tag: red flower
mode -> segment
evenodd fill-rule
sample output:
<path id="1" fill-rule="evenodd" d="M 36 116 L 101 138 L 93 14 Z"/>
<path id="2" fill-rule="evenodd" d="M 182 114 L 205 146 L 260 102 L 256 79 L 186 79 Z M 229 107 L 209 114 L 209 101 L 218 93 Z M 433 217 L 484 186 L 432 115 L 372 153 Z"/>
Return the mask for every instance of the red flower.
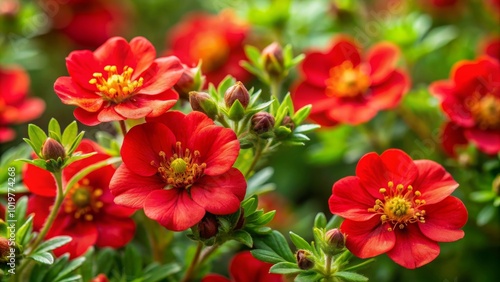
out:
<path id="1" fill-rule="evenodd" d="M 133 208 L 143 208 L 146 215 L 171 230 L 180 231 L 189 228 L 199 222 L 207 212 L 217 215 L 231 214 L 237 211 L 246 191 L 246 182 L 241 172 L 232 167 L 239 153 L 239 143 L 233 131 L 214 125 L 213 121 L 200 112 L 192 112 L 186 116 L 180 112 L 168 112 L 157 118 L 147 119 L 147 123 L 135 126 L 126 134 L 121 151 L 123 162 L 111 180 L 110 188 L 115 197 L 115 203 Z"/>
<path id="2" fill-rule="evenodd" d="M 260 261 L 253 257 L 249 251 L 245 251 L 237 254 L 231 261 L 229 270 L 231 279 L 229 279 L 217 274 L 210 274 L 205 276 L 202 280 L 202 282 L 279 282 L 284 281 L 282 275 L 269 273 L 269 270 L 272 264 L 267 263 Z"/>
<path id="3" fill-rule="evenodd" d="M 489 38 L 484 42 L 483 49 L 481 53 L 485 54 L 497 60 L 498 61 L 500 61 L 500 36 L 496 36 L 498 37 L 493 37 Z"/>
<path id="4" fill-rule="evenodd" d="M 52 20 L 52 24 L 54 28 L 60 31 L 77 44 L 91 48 L 95 48 L 99 46 L 112 36 L 120 34 L 127 30 L 130 20 L 126 19 L 131 15 L 128 15 L 123 2 L 98 0 L 71 0 L 64 3 L 54 3 L 53 1 L 45 0 L 39 4 L 42 8 Z"/>
<path id="5" fill-rule="evenodd" d="M 495 154 L 500 152 L 500 62 L 493 59 L 484 57 L 474 61 L 462 61 L 455 64 L 451 73 L 451 79 L 434 82 L 430 87 L 430 91 L 441 99 L 441 107 L 454 126 L 454 134 L 450 136 L 443 136 L 448 140 L 444 143 L 446 151 L 453 153 L 457 144 L 464 144 L 460 139 L 465 139 L 474 144 L 482 151 L 488 154 Z"/>
<path id="6" fill-rule="evenodd" d="M 30 80 L 28 74 L 22 69 L 18 67 L 4 68 L 0 68 L 0 84 L 2 88 L 0 92 L 0 144 L 12 140 L 15 136 L 15 132 L 11 129 L 7 127 L 9 125 L 23 123 L 38 118 L 43 112 L 45 108 L 45 103 L 40 98 L 27 98 Z"/>
<path id="7" fill-rule="evenodd" d="M 460 228 L 467 222 L 467 210 L 460 200 L 450 195 L 459 185 L 442 166 L 430 160 L 420 160 L 414 161 L 403 151 L 391 148 L 379 156 L 375 153 L 369 153 L 362 157 L 357 165 L 356 176 L 349 176 L 341 179 L 334 184 L 329 202 L 330 212 L 346 218 L 339 229 L 346 234 L 346 246 L 355 255 L 362 258 L 372 257 L 385 253 L 394 261 L 404 267 L 411 269 L 425 265 L 437 257 L 440 251 L 438 242 L 451 242 L 464 237 L 464 233 Z"/>
<path id="8" fill-rule="evenodd" d="M 48 233 L 46 238 L 64 235 L 74 238 L 70 243 L 54 250 L 57 257 L 69 251 L 71 258 L 82 256 L 91 246 L 120 248 L 125 245 L 134 237 L 135 225 L 130 216 L 135 210 L 116 205 L 110 192 L 108 186 L 115 169 L 111 166 L 106 166 L 89 174 L 72 187 L 64 200 L 56 219 Z M 41 229 L 50 212 L 50 208 L 54 203 L 56 188 L 55 180 L 50 173 L 32 165 L 27 165 L 23 173 L 24 183 L 33 194 L 29 199 L 28 206 L 28 213 L 35 213 L 33 224 L 36 231 Z M 74 175 L 86 167 L 109 157 L 101 151 L 97 144 L 89 140 L 83 140 L 77 150 L 86 153 L 97 151 L 96 155 L 73 163 L 63 170 L 63 183 L 67 183 Z"/>
<path id="9" fill-rule="evenodd" d="M 168 35 L 167 44 L 171 48 L 168 52 L 178 57 L 182 62 L 191 66 L 195 66 L 202 59 L 202 73 L 206 76 L 207 82 L 217 84 L 226 76 L 229 75 L 235 76 L 236 80 L 243 81 L 247 80 L 251 76 L 239 65 L 239 61 L 247 59 L 243 47 L 243 42 L 247 36 L 249 29 L 247 25 L 239 21 L 233 13 L 229 11 L 224 11 L 218 15 L 214 15 L 199 13 L 192 14 L 188 16 L 172 29 Z"/>
<path id="10" fill-rule="evenodd" d="M 393 108 L 398 105 L 404 93 L 409 87 L 409 79 L 403 71 L 396 69 L 396 64 L 399 57 L 399 48 L 391 43 L 380 43 L 372 47 L 368 52 L 365 59 L 363 60 L 356 44 L 348 38 L 340 37 L 335 40 L 329 51 L 325 53 L 315 52 L 308 52 L 302 66 L 302 70 L 305 78 L 294 91 L 294 102 L 299 108 L 312 103 L 311 119 L 323 126 L 333 126 L 340 122 L 355 125 L 368 121 L 376 115 L 379 110 Z"/>
<path id="11" fill-rule="evenodd" d="M 75 117 L 81 122 L 87 125 L 95 125 L 103 122 L 159 116 L 172 107 L 176 102 L 178 95 L 172 88 L 182 75 L 183 69 L 178 59 L 172 56 L 155 59 L 156 53 L 152 44 L 146 39 L 142 37 L 136 37 L 128 43 L 124 38 L 115 37 L 110 39 L 94 52 L 86 50 L 72 52 L 66 59 L 66 64 L 70 77 L 59 77 L 55 82 L 54 90 L 64 104 L 79 106 L 74 112 Z"/>

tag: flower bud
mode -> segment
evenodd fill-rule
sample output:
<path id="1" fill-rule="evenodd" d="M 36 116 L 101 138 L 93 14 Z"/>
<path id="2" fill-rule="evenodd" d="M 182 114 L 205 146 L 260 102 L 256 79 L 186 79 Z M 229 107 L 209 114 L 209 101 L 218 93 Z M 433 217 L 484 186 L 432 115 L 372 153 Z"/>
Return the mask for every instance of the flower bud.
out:
<path id="1" fill-rule="evenodd" d="M 216 218 L 213 214 L 207 213 L 206 214 L 203 218 L 198 224 L 197 228 L 198 228 L 200 238 L 204 239 L 208 239 L 217 235 L 219 225 Z"/>
<path id="2" fill-rule="evenodd" d="M 302 250 L 298 250 L 296 254 L 297 264 L 299 268 L 303 270 L 307 270 L 313 268 L 314 266 L 314 262 L 312 259 L 312 255 L 310 252 L 300 249 Z"/>
<path id="3" fill-rule="evenodd" d="M 206 115 L 212 119 L 216 119 L 215 118 L 218 114 L 218 108 L 217 104 L 211 97 L 208 93 L 204 92 L 191 91 L 190 93 L 189 91 L 189 101 L 191 106 L 194 111 L 197 111 L 205 113 Z"/>
<path id="4" fill-rule="evenodd" d="M 109 281 L 106 275 L 101 273 L 101 274 L 98 275 L 89 282 L 109 282 Z"/>
<path id="5" fill-rule="evenodd" d="M 174 89 L 179 93 L 180 98 L 185 100 L 189 100 L 189 92 L 194 91 L 200 91 L 205 81 L 205 77 L 201 75 L 201 71 L 199 67 L 191 68 L 183 64 L 183 72 L 178 82 L 174 85 Z"/>
<path id="6" fill-rule="evenodd" d="M 42 147 L 42 155 L 45 160 L 58 160 L 59 158 L 63 159 L 66 157 L 66 153 L 64 148 L 59 142 L 52 138 L 48 137 L 46 141 L 44 143 Z"/>
<path id="7" fill-rule="evenodd" d="M 261 134 L 269 131 L 273 129 L 275 123 L 275 119 L 274 118 L 270 113 L 266 112 L 259 112 L 255 114 L 254 114 L 251 119 L 251 126 L 252 130 L 258 134 Z"/>
<path id="8" fill-rule="evenodd" d="M 224 95 L 224 100 L 227 108 L 231 108 L 231 107 L 237 99 L 245 109 L 248 105 L 250 101 L 250 97 L 248 91 L 245 87 L 242 82 L 238 81 L 235 85 L 232 86 L 227 89 Z"/>
<path id="9" fill-rule="evenodd" d="M 263 50 L 261 54 L 263 61 L 264 67 L 267 73 L 272 77 L 277 77 L 281 76 L 284 70 L 284 63 L 283 50 L 281 46 L 277 42 L 273 42 L 273 43 L 269 45 Z"/>
<path id="10" fill-rule="evenodd" d="M 4 238 L 5 237 L 0 237 L 0 262 L 5 262 L 8 255 L 9 255 L 10 251 L 9 243 L 8 239 Z"/>
<path id="11" fill-rule="evenodd" d="M 322 243 L 320 246 L 325 253 L 326 254 L 330 255 L 334 255 L 340 253 L 345 247 L 345 236 L 339 229 L 335 228 L 330 230 L 329 230 L 324 234 L 324 238 Z"/>
<path id="12" fill-rule="evenodd" d="M 288 128 L 293 131 L 295 128 L 295 124 L 291 117 L 289 116 L 285 116 L 282 121 L 281 125 L 282 125 Z"/>

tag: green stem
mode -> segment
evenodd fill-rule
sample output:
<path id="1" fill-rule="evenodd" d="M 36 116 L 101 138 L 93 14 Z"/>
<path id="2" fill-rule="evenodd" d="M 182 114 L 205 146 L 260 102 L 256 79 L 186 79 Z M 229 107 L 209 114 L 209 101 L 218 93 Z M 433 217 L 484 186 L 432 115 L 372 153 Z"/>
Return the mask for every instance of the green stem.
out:
<path id="1" fill-rule="evenodd" d="M 119 122 L 121 131 L 123 136 L 125 136 L 127 132 L 127 128 L 126 124 L 124 120 L 120 120 Z"/>
<path id="2" fill-rule="evenodd" d="M 281 84 L 281 80 L 276 79 L 272 79 L 270 84 L 270 88 L 271 96 L 273 96 L 280 101 Z"/>
<path id="3" fill-rule="evenodd" d="M 326 254 L 325 263 L 325 275 L 328 279 L 331 275 L 332 269 L 331 270 L 332 260 L 333 256 L 331 255 Z"/>
<path id="4" fill-rule="evenodd" d="M 262 154 L 263 150 L 263 148 L 259 140 L 257 143 L 253 160 L 246 173 L 245 172 L 245 177 L 247 180 L 250 176 L 256 165 Z"/>
<path id="5" fill-rule="evenodd" d="M 206 260 L 219 246 L 218 244 L 215 244 L 211 246 L 207 248 L 206 248 L 203 250 L 199 260 L 198 265 L 203 265 L 203 264 Z"/>
<path id="6" fill-rule="evenodd" d="M 195 254 L 192 261 L 183 278 L 181 281 L 182 282 L 188 282 L 192 280 L 194 272 L 199 264 L 200 257 L 203 246 L 203 243 L 199 241 L 196 249 Z"/>
<path id="7" fill-rule="evenodd" d="M 220 122 L 225 128 L 231 128 L 231 127 L 227 122 L 222 114 L 219 114 L 216 118 L 216 120 Z"/>

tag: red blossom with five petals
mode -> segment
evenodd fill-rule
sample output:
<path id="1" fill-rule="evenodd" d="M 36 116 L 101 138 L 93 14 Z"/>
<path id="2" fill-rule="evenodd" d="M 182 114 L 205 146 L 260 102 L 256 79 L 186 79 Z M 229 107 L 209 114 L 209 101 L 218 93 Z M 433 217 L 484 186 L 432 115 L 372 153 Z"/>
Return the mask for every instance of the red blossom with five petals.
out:
<path id="1" fill-rule="evenodd" d="M 54 250 L 54 255 L 59 256 L 68 252 L 71 258 L 81 256 L 92 246 L 118 248 L 124 246 L 133 238 L 135 231 L 135 224 L 130 217 L 135 210 L 117 205 L 113 202 L 113 196 L 107 187 L 116 169 L 110 165 L 94 171 L 86 176 L 70 189 L 52 226 L 47 234 L 47 238 L 64 235 L 72 237 L 71 242 Z M 33 227 L 35 231 L 40 231 L 50 213 L 50 207 L 54 204 L 56 192 L 56 183 L 54 177 L 47 171 L 32 165 L 26 165 L 23 171 L 23 182 L 32 193 L 28 202 L 28 213 L 34 213 Z M 76 150 L 83 153 L 98 152 L 97 154 L 71 164 L 63 170 L 63 186 L 77 173 L 88 166 L 109 158 L 95 142 L 84 139 Z"/>
<path id="2" fill-rule="evenodd" d="M 240 81 L 245 81 L 250 78 L 250 74 L 240 66 L 240 61 L 245 60 L 246 56 L 244 52 L 244 40 L 248 37 L 249 26 L 237 18 L 233 12 L 226 10 L 217 15 L 213 15 L 202 13 L 195 13 L 187 16 L 169 32 L 167 42 L 170 49 L 167 53 L 175 55 L 184 63 L 190 66 L 196 66 L 201 59 L 202 63 L 202 72 L 206 77 L 206 82 L 217 84 L 227 75 L 231 75 Z"/>
<path id="3" fill-rule="evenodd" d="M 188 229 L 199 222 L 207 212 L 217 215 L 231 214 L 237 211 L 246 193 L 246 180 L 238 169 L 232 167 L 239 153 L 239 144 L 234 131 L 215 125 L 213 121 L 201 112 L 192 112 L 186 115 L 180 112 L 173 111 L 156 118 L 149 118 L 146 123 L 135 126 L 126 134 L 121 151 L 123 163 L 117 170 L 111 181 L 110 188 L 115 197 L 115 203 L 132 208 L 144 208 L 145 214 L 170 230 L 179 231 Z"/>
<path id="4" fill-rule="evenodd" d="M 500 62 L 490 57 L 483 57 L 473 61 L 462 61 L 455 64 L 451 73 L 451 79 L 434 82 L 430 86 L 430 91 L 440 99 L 443 111 L 450 120 L 442 135 L 442 143 L 446 152 L 453 156 L 460 145 L 472 143 L 482 151 L 488 154 L 495 154 L 500 152 Z"/>
<path id="5" fill-rule="evenodd" d="M 66 64 L 70 77 L 59 77 L 55 82 L 54 90 L 64 104 L 74 105 L 78 107 L 74 112 L 75 117 L 81 122 L 90 126 L 105 122 L 159 116 L 171 108 L 177 101 L 178 95 L 172 88 L 182 75 L 183 69 L 178 58 L 173 56 L 156 58 L 156 52 L 153 45 L 146 39 L 142 37 L 133 38 L 130 43 L 120 37 L 112 37 L 93 52 L 87 50 L 73 51 L 66 59 Z"/>
<path id="6" fill-rule="evenodd" d="M 400 54 L 399 48 L 391 43 L 380 43 L 373 46 L 363 58 L 359 48 L 354 41 L 346 37 L 338 37 L 333 42 L 329 50 L 325 52 L 308 52 L 301 66 L 304 79 L 296 88 L 293 96 L 294 102 L 298 108 L 312 103 L 311 119 L 321 125 L 326 126 L 333 126 L 339 123 L 345 123 L 355 125 L 366 122 L 373 118 L 380 110 L 393 108 L 397 106 L 410 85 L 409 79 L 406 73 L 396 67 Z"/>
<path id="7" fill-rule="evenodd" d="M 430 160 L 413 160 L 403 151 L 396 149 L 389 149 L 379 156 L 375 153 L 368 153 L 359 160 L 356 169 L 356 176 L 349 176 L 341 179 L 334 184 L 329 202 L 330 212 L 345 218 L 340 228 L 343 233 L 347 235 L 346 246 L 353 254 L 361 258 L 369 258 L 385 253 L 394 261 L 405 268 L 413 269 L 424 265 L 435 259 L 441 251 L 437 242 L 449 242 L 461 239 L 465 235 L 461 229 L 466 223 L 468 214 L 464 204 L 457 198 L 450 195 L 459 185 L 442 166 Z"/>
<path id="8" fill-rule="evenodd" d="M 235 255 L 230 264 L 229 270 L 231 279 L 225 277 L 217 274 L 210 274 L 205 276 L 202 280 L 202 282 L 280 282 L 284 280 L 282 275 L 269 273 L 270 268 L 272 264 L 263 262 L 253 257 L 249 251 L 244 251 Z"/>
<path id="9" fill-rule="evenodd" d="M 7 142 L 15 138 L 15 132 L 7 126 L 9 125 L 23 123 L 40 117 L 45 108 L 45 104 L 43 100 L 38 98 L 29 98 L 27 97 L 30 81 L 28 74 L 21 68 L 16 66 L 6 68 L 0 67 L 0 84 L 2 88 L 0 92 L 0 143 Z"/>

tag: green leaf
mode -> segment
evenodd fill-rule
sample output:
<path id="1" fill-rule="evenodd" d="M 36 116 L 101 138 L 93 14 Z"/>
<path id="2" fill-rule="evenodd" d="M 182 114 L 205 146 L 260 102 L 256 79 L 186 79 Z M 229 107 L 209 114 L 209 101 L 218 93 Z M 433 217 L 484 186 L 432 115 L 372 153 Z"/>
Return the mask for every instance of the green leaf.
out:
<path id="1" fill-rule="evenodd" d="M 236 81 L 232 76 L 228 75 L 219 83 L 217 90 L 217 92 L 222 98 L 228 88 L 232 86 L 236 83 Z"/>
<path id="2" fill-rule="evenodd" d="M 232 235 L 233 239 L 251 248 L 253 247 L 253 240 L 251 235 L 247 232 L 243 230 L 236 230 Z"/>
<path id="3" fill-rule="evenodd" d="M 327 223 L 327 220 L 325 214 L 323 212 L 319 212 L 316 216 L 314 222 L 314 227 L 319 228 L 325 228 Z"/>
<path id="4" fill-rule="evenodd" d="M 320 274 L 314 271 L 305 271 L 300 273 L 295 277 L 294 282 L 313 282 L 318 281 L 324 277 Z"/>
<path id="5" fill-rule="evenodd" d="M 80 257 L 75 259 L 74 259 L 68 263 L 62 271 L 57 275 L 56 280 L 55 282 L 59 281 L 64 281 L 62 279 L 73 271 L 80 267 L 85 261 L 87 259 L 84 257 Z"/>
<path id="6" fill-rule="evenodd" d="M 68 155 L 72 155 L 74 151 L 75 151 L 78 146 L 83 138 L 85 132 L 83 131 L 78 134 L 69 147 L 69 150 L 67 152 Z"/>
<path id="7" fill-rule="evenodd" d="M 73 239 L 69 236 L 58 236 L 50 239 L 42 243 L 35 249 L 34 253 L 42 253 L 46 252 L 51 251 L 68 243 Z"/>
<path id="8" fill-rule="evenodd" d="M 494 216 L 495 212 L 495 207 L 491 205 L 487 205 L 479 212 L 476 219 L 477 223 L 477 225 L 482 226 L 486 225 Z"/>
<path id="9" fill-rule="evenodd" d="M 288 92 L 284 98 L 282 102 L 282 104 L 285 104 L 288 109 L 288 114 L 292 115 L 295 111 L 294 110 L 294 105 L 292 100 L 291 97 L 290 93 Z"/>
<path id="10" fill-rule="evenodd" d="M 41 253 L 36 253 L 29 256 L 31 258 L 34 260 L 44 264 L 51 264 L 54 262 L 54 258 L 51 253 L 45 252 L 39 252 Z"/>
<path id="11" fill-rule="evenodd" d="M 299 126 L 294 129 L 294 132 L 299 133 L 307 133 L 312 131 L 321 127 L 320 125 L 314 124 L 304 124 Z"/>
<path id="12" fill-rule="evenodd" d="M 326 230 L 329 230 L 334 228 L 338 228 L 344 219 L 339 216 L 335 215 L 333 215 L 328 222 L 325 227 Z"/>
<path id="13" fill-rule="evenodd" d="M 35 148 L 35 152 L 38 153 L 41 151 L 41 148 L 45 141 L 46 141 L 47 137 L 46 133 L 39 127 L 33 124 L 29 124 L 28 127 L 28 135 L 33 144 Z"/>
<path id="14" fill-rule="evenodd" d="M 27 138 L 23 138 L 24 141 L 30 146 L 37 156 L 41 158 L 42 157 L 39 151 L 40 149 L 40 147 L 37 147 L 31 140 Z"/>
<path id="15" fill-rule="evenodd" d="M 306 105 L 298 110 L 293 116 L 292 119 L 296 125 L 300 125 L 309 115 L 311 111 L 312 107 L 311 105 Z"/>
<path id="16" fill-rule="evenodd" d="M 16 236 L 16 243 L 22 246 L 29 242 L 28 241 L 30 237 L 31 232 L 33 223 L 32 220 L 33 220 L 33 216 L 30 216 L 24 223 L 17 231 Z"/>
<path id="17" fill-rule="evenodd" d="M 18 224 L 24 224 L 26 215 L 27 205 L 28 201 L 28 197 L 26 196 L 24 196 L 19 199 L 18 200 L 16 204 L 16 208 L 15 212 L 16 218 Z M 16 193 L 20 193 L 19 192 L 16 188 Z"/>
<path id="18" fill-rule="evenodd" d="M 301 249 L 306 250 L 313 252 L 313 250 L 310 244 L 304 239 L 300 236 L 291 231 L 289 233 L 291 241 L 295 245 L 297 249 Z"/>
<path id="19" fill-rule="evenodd" d="M 269 234 L 262 236 L 255 236 L 254 240 L 254 244 L 257 248 L 271 250 L 275 252 L 280 256 L 287 261 L 291 262 L 295 262 L 295 257 L 288 244 L 284 236 L 278 231 L 274 230 Z"/>
<path id="20" fill-rule="evenodd" d="M 130 244 L 126 246 L 123 260 L 124 266 L 124 270 L 125 274 L 129 277 L 134 277 L 141 276 L 142 274 L 142 258 L 138 251 L 137 250 L 133 245 Z"/>
<path id="21" fill-rule="evenodd" d="M 109 248 L 105 248 L 100 250 L 97 256 L 97 257 L 95 265 L 97 265 L 97 273 L 109 273 L 113 267 L 115 263 L 115 252 L 113 249 Z"/>
<path id="22" fill-rule="evenodd" d="M 258 205 L 257 195 L 256 197 L 255 195 L 245 200 L 241 203 L 242 208 L 244 209 L 244 213 L 248 215 L 252 214 L 256 209 Z"/>
<path id="23" fill-rule="evenodd" d="M 494 199 L 495 197 L 495 193 L 492 191 L 476 191 L 469 194 L 472 201 L 481 203 L 484 202 L 488 202 Z"/>
<path id="24" fill-rule="evenodd" d="M 256 258 L 262 261 L 274 264 L 287 261 L 273 251 L 260 249 L 256 249 L 251 251 L 252 255 Z"/>
<path id="25" fill-rule="evenodd" d="M 62 135 L 61 145 L 62 144 L 68 152 L 68 150 L 69 150 L 73 141 L 76 137 L 78 132 L 78 128 L 77 123 L 78 122 L 74 121 L 68 125 L 65 129 Z"/>
<path id="26" fill-rule="evenodd" d="M 341 272 L 337 272 L 332 276 L 340 278 L 346 281 L 353 282 L 361 282 L 368 281 L 368 278 L 360 274 L 349 272 L 339 271 Z"/>
<path id="27" fill-rule="evenodd" d="M 228 112 L 228 118 L 234 121 L 238 121 L 242 119 L 244 117 L 245 113 L 245 109 L 239 100 L 235 100 Z"/>
<path id="28" fill-rule="evenodd" d="M 296 263 L 288 262 L 281 262 L 272 266 L 269 271 L 270 273 L 283 274 L 294 274 L 304 271 L 300 269 L 299 269 Z"/>
<path id="29" fill-rule="evenodd" d="M 274 210 L 263 214 L 254 221 L 252 223 L 256 225 L 264 225 L 270 222 L 274 217 L 276 213 L 276 211 Z"/>
<path id="30" fill-rule="evenodd" d="M 56 282 L 67 282 L 78 281 L 82 281 L 82 276 L 80 275 L 75 275 L 71 276 L 67 278 L 65 278 L 61 280 L 53 281 Z"/>
<path id="31" fill-rule="evenodd" d="M 59 123 L 55 118 L 51 118 L 51 119 L 49 122 L 48 128 L 49 136 L 59 142 L 61 142 L 61 129 Z"/>
<path id="32" fill-rule="evenodd" d="M 253 46 L 249 45 L 245 45 L 244 50 L 247 57 L 253 65 L 261 67 L 260 61 L 260 57 L 261 55 L 259 49 Z"/>
<path id="33" fill-rule="evenodd" d="M 149 268 L 149 265 L 145 272 L 143 277 L 145 281 L 152 282 L 156 282 L 164 279 L 171 275 L 176 273 L 180 271 L 181 269 L 180 265 L 176 263 L 168 263 L 170 264 L 161 265 L 157 265 L 153 267 Z"/>

